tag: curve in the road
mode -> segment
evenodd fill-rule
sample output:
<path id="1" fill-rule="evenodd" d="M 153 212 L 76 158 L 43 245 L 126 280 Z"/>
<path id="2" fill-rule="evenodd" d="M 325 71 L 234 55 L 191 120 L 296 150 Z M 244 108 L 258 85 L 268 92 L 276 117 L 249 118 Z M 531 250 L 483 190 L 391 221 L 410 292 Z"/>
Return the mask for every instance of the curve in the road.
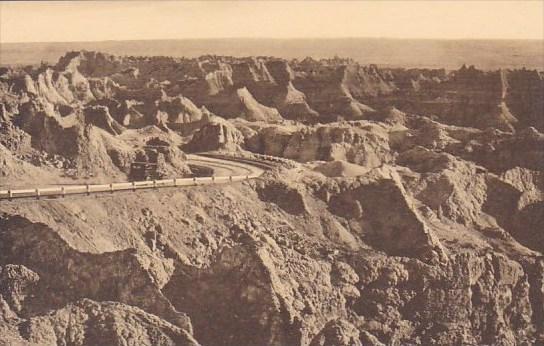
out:
<path id="1" fill-rule="evenodd" d="M 149 189 L 153 188 L 155 189 L 167 187 L 192 186 L 212 184 L 220 184 L 229 183 L 257 178 L 264 173 L 266 165 L 255 163 L 252 164 L 250 160 L 218 155 L 212 156 L 204 156 L 192 154 L 187 156 L 188 164 L 192 165 L 205 167 L 213 170 L 213 176 L 209 177 L 187 178 L 177 178 L 157 180 L 152 180 L 103 184 L 67 185 L 43 188 L 32 188 L 12 190 L 0 190 L 0 200 L 9 200 L 23 198 L 34 198 L 38 199 L 42 198 L 63 197 L 70 195 L 83 194 L 89 195 L 97 193 Z"/>
<path id="2" fill-rule="evenodd" d="M 254 175 L 261 176 L 264 170 L 254 165 L 243 163 L 234 158 L 228 158 L 230 159 L 196 155 L 187 155 L 187 163 L 190 165 L 207 167 L 213 169 L 214 176 L 235 176 Z"/>

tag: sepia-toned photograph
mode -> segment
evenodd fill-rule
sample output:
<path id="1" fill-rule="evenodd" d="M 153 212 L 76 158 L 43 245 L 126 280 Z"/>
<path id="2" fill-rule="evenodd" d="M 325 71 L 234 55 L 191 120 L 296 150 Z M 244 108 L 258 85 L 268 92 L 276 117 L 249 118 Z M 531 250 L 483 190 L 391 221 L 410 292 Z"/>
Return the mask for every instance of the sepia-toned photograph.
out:
<path id="1" fill-rule="evenodd" d="M 0 1 L 0 346 L 411 346 L 517 346 L 544 345 L 544 0 L 226 1 L 102 1 Z"/>

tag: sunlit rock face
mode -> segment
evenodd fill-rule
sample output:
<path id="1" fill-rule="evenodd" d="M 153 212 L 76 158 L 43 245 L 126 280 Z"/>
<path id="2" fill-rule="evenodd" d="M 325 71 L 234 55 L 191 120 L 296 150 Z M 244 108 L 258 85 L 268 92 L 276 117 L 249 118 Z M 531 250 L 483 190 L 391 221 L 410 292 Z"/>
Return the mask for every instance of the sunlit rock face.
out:
<path id="1" fill-rule="evenodd" d="M 0 344 L 141 345 L 489 345 L 542 344 L 544 332 L 544 217 L 544 147 L 541 73 L 525 69 L 489 71 L 464 66 L 455 70 L 384 68 L 340 58 L 288 60 L 277 57 L 233 57 L 209 55 L 191 59 L 164 57 L 123 57 L 85 51 L 68 53 L 52 66 L 0 68 L 0 189 L 135 181 L 133 167 L 156 167 L 157 176 L 165 179 L 227 173 L 243 161 L 265 171 L 258 179 L 142 191 L 6 201 L 0 200 Z M 230 157 L 217 171 L 190 162 L 205 151 Z"/>

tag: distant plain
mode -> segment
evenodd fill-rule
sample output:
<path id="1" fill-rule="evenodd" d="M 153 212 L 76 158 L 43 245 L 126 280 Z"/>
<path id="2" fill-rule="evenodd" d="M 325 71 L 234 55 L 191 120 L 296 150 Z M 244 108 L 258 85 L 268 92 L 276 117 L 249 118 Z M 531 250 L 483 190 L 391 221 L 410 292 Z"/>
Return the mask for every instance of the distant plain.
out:
<path id="1" fill-rule="evenodd" d="M 355 38 L 333 39 L 261 39 L 233 38 L 229 39 L 142 40 L 123 41 L 30 43 L 0 43 L 0 65 L 24 65 L 37 64 L 41 62 L 54 63 L 67 51 L 78 50 L 89 50 L 105 52 L 117 55 L 152 56 L 195 57 L 208 54 L 238 56 L 274 56 L 290 59 L 294 58 L 302 59 L 308 56 L 315 58 L 349 57 L 362 64 L 376 64 L 383 67 L 429 68 L 445 68 L 449 70 L 457 69 L 464 64 L 473 65 L 484 70 L 494 70 L 500 68 L 523 68 L 544 70 L 544 40 L 452 40 Z"/>

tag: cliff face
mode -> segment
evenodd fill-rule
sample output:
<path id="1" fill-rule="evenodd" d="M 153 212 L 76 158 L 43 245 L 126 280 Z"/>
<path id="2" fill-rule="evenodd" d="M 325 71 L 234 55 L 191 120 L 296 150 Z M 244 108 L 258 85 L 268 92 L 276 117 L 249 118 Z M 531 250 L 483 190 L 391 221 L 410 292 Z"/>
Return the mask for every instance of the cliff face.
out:
<path id="1" fill-rule="evenodd" d="M 56 326 L 54 337 L 48 325 L 60 325 L 68 310 L 92 320 L 113 314 L 119 321 L 118 327 L 157 331 L 137 339 L 144 343 L 162 333 L 175 340 L 190 340 L 189 333 L 202 344 L 308 344 L 329 335 L 332 323 L 347 340 L 374 340 L 375 344 L 404 343 L 419 339 L 421 344 L 484 343 L 514 343 L 520 340 L 531 341 L 542 327 L 542 263 L 534 254 L 497 229 L 463 225 L 432 209 L 425 210 L 411 193 L 394 173 L 376 172 L 365 177 L 340 179 L 306 174 L 296 181 L 271 176 L 254 186 L 203 187 L 160 194 L 128 195 L 113 199 L 44 202 L 39 205 L 3 206 L 1 266 L 21 265 L 33 273 L 16 286 L 7 286 L 4 278 L 2 296 L 7 301 L 17 301 L 20 307 L 10 303 L 4 326 L 19 338 L 30 340 L 59 340 L 64 337 Z M 294 210 L 294 201 L 287 204 L 275 198 L 289 194 L 297 194 L 304 207 Z M 30 326 L 28 333 L 14 327 L 14 316 Z M 92 323 L 86 323 L 88 338 L 100 329 Z M 44 315 L 50 304 L 54 305 L 54 315 Z M 183 311 L 192 325 L 177 318 Z M 111 333 L 100 340 L 115 340 Z M 25 212 L 25 218 L 9 215 Z M 294 172 L 285 171 L 282 176 L 292 176 Z M 93 301 L 80 301 L 78 297 L 87 297 Z"/>
<path id="2" fill-rule="evenodd" d="M 491 127 L 506 131 L 511 131 L 516 128 L 532 126 L 542 131 L 542 111 L 541 96 L 544 85 L 544 81 L 537 71 L 517 70 L 503 70 L 488 72 L 479 71 L 472 66 L 468 68 L 464 66 L 458 70 L 451 72 L 448 76 L 435 77 L 431 79 L 422 75 L 408 78 L 410 83 L 402 82 L 400 90 L 387 101 L 375 97 L 375 102 L 382 103 L 394 103 L 399 109 L 413 113 L 437 117 L 443 122 L 454 125 L 473 127 L 483 129 Z M 404 70 L 398 73 L 406 79 Z"/>
<path id="3" fill-rule="evenodd" d="M 190 141 L 184 146 L 184 150 L 191 152 L 202 152 L 218 150 L 231 150 L 231 151 L 239 149 L 244 140 L 243 135 L 230 123 L 220 118 L 215 118 L 195 132 Z"/>
<path id="4" fill-rule="evenodd" d="M 372 112 L 373 109 L 357 101 L 352 95 L 350 86 L 356 85 L 353 72 L 349 66 L 319 66 L 317 69 L 312 69 L 308 72 L 301 73 L 302 75 L 295 80 L 294 85 L 307 95 L 310 105 L 325 117 L 329 117 L 333 119 L 338 116 L 343 116 L 349 119 L 361 119 L 368 113 Z"/>
<path id="5" fill-rule="evenodd" d="M 360 65 L 348 59 L 294 60 L 266 57 L 244 58 L 205 56 L 195 59 L 118 57 L 92 52 L 67 53 L 54 67 L 0 69 L 0 185 L 2 189 L 91 182 L 129 181 L 131 163 L 157 159 L 166 178 L 190 173 L 184 152 L 218 151 L 251 157 L 254 152 L 293 160 L 278 164 L 256 180 L 230 184 L 105 195 L 100 198 L 69 198 L 0 202 L 0 343 L 66 344 L 221 345 L 482 345 L 540 344 L 544 342 L 544 219 L 544 138 L 542 132 L 542 74 L 526 70 L 480 71 L 469 66 L 456 70 L 389 69 Z"/>
<path id="6" fill-rule="evenodd" d="M 542 114 L 544 107 L 544 102 L 542 98 L 544 91 L 544 76 L 536 71 L 522 70 L 511 71 L 507 74 L 508 78 L 508 88 L 505 97 L 505 102 L 523 125 L 528 126 L 532 126 L 542 132 L 544 131 L 544 118 Z"/>
<path id="7" fill-rule="evenodd" d="M 380 125 L 366 122 L 348 124 L 323 125 L 309 128 L 305 127 L 298 130 L 284 130 L 278 127 L 271 127 L 265 128 L 260 131 L 248 141 L 248 148 L 253 151 L 269 155 L 285 157 L 302 162 L 321 160 L 327 161 L 334 160 L 344 160 L 370 167 L 376 167 L 384 163 L 391 162 L 392 158 L 389 147 L 388 131 Z"/>
<path id="8" fill-rule="evenodd" d="M 228 118 L 243 117 L 249 120 L 277 120 L 283 118 L 308 122 L 362 119 L 370 118 L 374 111 L 393 105 L 402 111 L 438 117 L 448 124 L 482 128 L 492 127 L 507 131 L 520 127 L 532 126 L 542 131 L 542 94 L 544 82 L 538 71 L 520 70 L 504 70 L 484 72 L 471 66 L 447 73 L 443 70 L 426 70 L 380 69 L 374 65 L 362 66 L 350 60 L 335 59 L 321 60 L 288 61 L 275 58 L 239 58 L 208 56 L 193 59 L 117 57 L 95 52 L 72 52 L 61 58 L 55 67 L 18 78 L 16 89 L 40 96 L 53 104 L 70 105 L 77 101 L 86 103 L 94 99 L 111 99 L 143 102 L 139 109 L 149 125 L 156 112 L 156 101 L 162 102 L 161 89 L 171 97 L 186 97 L 198 107 L 204 106 L 215 114 Z"/>
<path id="9" fill-rule="evenodd" d="M 283 117 L 287 119 L 297 120 L 311 122 L 315 122 L 320 115 L 308 105 L 305 94 L 294 87 L 293 83 L 294 77 L 294 73 L 287 61 L 281 60 L 272 60 L 266 62 L 266 66 L 275 82 L 275 87 L 271 90 L 269 95 L 263 95 L 262 102 L 271 102 L 270 105 L 276 107 Z"/>

